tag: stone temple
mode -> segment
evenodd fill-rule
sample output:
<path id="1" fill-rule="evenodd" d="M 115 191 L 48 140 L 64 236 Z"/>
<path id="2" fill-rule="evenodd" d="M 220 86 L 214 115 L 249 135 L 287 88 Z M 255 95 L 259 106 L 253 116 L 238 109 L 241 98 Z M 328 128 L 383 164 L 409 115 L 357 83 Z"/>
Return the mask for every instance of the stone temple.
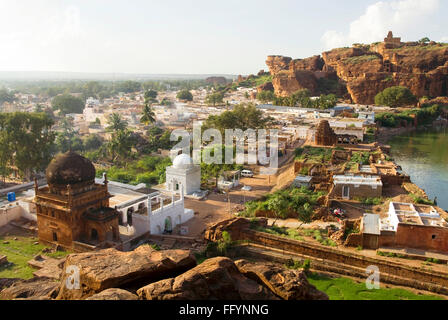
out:
<path id="1" fill-rule="evenodd" d="M 35 187 L 35 197 L 34 201 L 36 208 L 39 241 L 49 244 L 57 244 L 67 249 L 80 250 L 85 244 L 98 247 L 107 247 L 116 245 L 120 241 L 118 212 L 114 209 L 109 207 L 109 200 L 112 196 L 108 193 L 108 182 L 106 178 L 102 184 L 95 183 L 96 170 L 89 160 L 73 152 L 57 155 L 49 165 L 46 171 L 46 176 L 48 185 L 38 189 L 36 180 Z"/>
<path id="2" fill-rule="evenodd" d="M 328 121 L 326 120 L 322 120 L 318 125 L 316 130 L 315 137 L 315 144 L 319 146 L 332 146 L 336 144 L 337 142 L 337 136 L 333 130 L 330 126 Z"/>

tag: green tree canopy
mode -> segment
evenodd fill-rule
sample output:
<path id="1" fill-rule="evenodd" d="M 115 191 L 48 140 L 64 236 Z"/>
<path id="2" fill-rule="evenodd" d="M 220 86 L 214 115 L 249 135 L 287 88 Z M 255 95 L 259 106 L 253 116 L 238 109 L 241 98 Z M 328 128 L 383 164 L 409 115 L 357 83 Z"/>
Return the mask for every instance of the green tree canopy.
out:
<path id="1" fill-rule="evenodd" d="M 8 102 L 10 103 L 14 101 L 15 99 L 15 97 L 13 93 L 8 91 L 9 90 L 4 89 L 0 89 L 0 104 L 1 106 L 4 102 Z"/>
<path id="2" fill-rule="evenodd" d="M 269 91 L 262 91 L 257 94 L 257 99 L 263 103 L 266 103 L 274 101 L 276 97 L 274 93 L 275 92 Z"/>
<path id="3" fill-rule="evenodd" d="M 128 124 L 125 120 L 123 120 L 119 113 L 113 113 L 109 116 L 108 120 L 108 124 L 107 131 L 111 131 L 115 132 L 117 131 L 124 130 L 127 128 Z"/>
<path id="4" fill-rule="evenodd" d="M 152 99 L 156 99 L 158 95 L 158 92 L 152 89 L 145 91 L 144 97 L 146 97 L 144 98 L 150 100 Z"/>
<path id="5" fill-rule="evenodd" d="M 226 111 L 219 115 L 212 115 L 204 122 L 203 129 L 205 130 L 209 128 L 214 128 L 219 130 L 224 133 L 224 129 L 240 129 L 244 131 L 248 129 L 262 129 L 267 127 L 271 122 L 272 124 L 273 119 L 269 117 L 265 117 L 263 112 L 257 109 L 253 104 L 245 105 L 241 104 L 236 106 L 233 111 Z"/>
<path id="6" fill-rule="evenodd" d="M 396 86 L 388 88 L 376 95 L 375 100 L 375 105 L 383 105 L 395 108 L 400 107 L 412 105 L 416 103 L 417 99 L 408 88 L 400 86 Z"/>
<path id="7" fill-rule="evenodd" d="M 79 114 L 83 113 L 85 103 L 84 102 L 81 98 L 76 97 L 69 94 L 64 94 L 62 95 L 56 96 L 52 101 L 52 106 L 53 110 L 59 110 L 62 115 L 73 113 Z"/>
<path id="8" fill-rule="evenodd" d="M 30 178 L 31 174 L 42 170 L 47 167 L 53 154 L 52 153 L 55 138 L 55 134 L 52 130 L 53 120 L 44 113 L 31 113 L 17 112 L 13 113 L 0 113 L 0 165 L 2 168 L 0 170 L 4 175 L 7 171 L 7 167 L 16 166 L 23 177 Z"/>
<path id="9" fill-rule="evenodd" d="M 224 94 L 221 92 L 215 92 L 208 95 L 207 95 L 206 99 L 206 103 L 210 105 L 216 106 L 216 104 L 220 104 L 223 103 Z"/>
<path id="10" fill-rule="evenodd" d="M 179 91 L 177 95 L 177 99 L 182 100 L 189 101 L 193 101 L 193 96 L 190 91 L 185 89 L 186 90 L 183 90 Z"/>
<path id="11" fill-rule="evenodd" d="M 156 116 L 150 105 L 147 103 L 146 103 L 142 111 L 141 115 L 140 122 L 146 125 L 148 125 L 156 122 Z"/>

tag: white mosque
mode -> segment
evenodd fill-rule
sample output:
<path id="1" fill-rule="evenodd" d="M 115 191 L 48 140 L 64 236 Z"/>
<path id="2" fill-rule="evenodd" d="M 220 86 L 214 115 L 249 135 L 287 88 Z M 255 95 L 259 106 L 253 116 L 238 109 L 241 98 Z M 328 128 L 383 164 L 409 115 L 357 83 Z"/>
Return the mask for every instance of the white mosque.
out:
<path id="1" fill-rule="evenodd" d="M 201 186 L 201 169 L 200 165 L 195 165 L 192 159 L 189 155 L 185 154 L 181 154 L 176 157 L 173 162 L 172 166 L 166 168 L 166 191 L 178 193 L 181 190 L 183 190 L 183 195 L 186 196 L 191 195 L 195 193 L 200 192 Z"/>

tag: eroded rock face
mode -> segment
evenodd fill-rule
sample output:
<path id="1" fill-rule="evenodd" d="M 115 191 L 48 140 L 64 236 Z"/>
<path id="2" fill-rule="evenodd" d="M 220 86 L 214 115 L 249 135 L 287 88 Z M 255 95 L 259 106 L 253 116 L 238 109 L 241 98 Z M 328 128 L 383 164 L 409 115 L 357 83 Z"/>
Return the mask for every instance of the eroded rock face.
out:
<path id="1" fill-rule="evenodd" d="M 138 297 L 130 292 L 122 289 L 112 288 L 103 291 L 88 298 L 85 300 L 97 300 L 95 301 L 104 300 L 138 300 Z"/>
<path id="2" fill-rule="evenodd" d="M 326 294 L 318 290 L 312 285 L 308 281 L 303 270 L 292 270 L 280 267 L 276 265 L 267 263 L 260 263 L 256 264 L 243 260 L 238 260 L 235 263 L 241 273 L 247 277 L 268 288 L 277 296 L 284 300 L 328 300 L 329 298 Z"/>
<path id="3" fill-rule="evenodd" d="M 419 45 L 415 43 L 403 43 L 397 48 L 390 48 L 381 43 L 376 45 L 336 49 L 323 53 L 322 57 L 318 56 L 300 60 L 294 60 L 289 57 L 275 56 L 269 56 L 266 62 L 273 77 L 273 84 L 276 94 L 282 96 L 288 96 L 298 90 L 306 88 L 314 94 L 321 94 L 323 89 L 319 85 L 319 79 L 337 80 L 346 86 L 349 96 L 354 103 L 367 104 L 373 104 L 375 95 L 391 86 L 406 86 L 418 97 L 428 96 L 434 97 L 447 95 L 448 79 L 448 46 L 441 44 Z"/>
<path id="4" fill-rule="evenodd" d="M 222 238 L 222 232 L 227 231 L 230 235 L 232 240 L 240 240 L 241 236 L 240 237 L 240 232 L 250 227 L 250 221 L 246 219 L 242 218 L 231 218 L 233 219 L 226 220 L 215 224 L 207 228 L 205 232 L 205 239 L 212 242 L 216 242 Z"/>
<path id="5" fill-rule="evenodd" d="M 136 291 L 140 299 L 149 300 L 277 300 L 276 296 L 271 293 L 268 289 L 241 274 L 232 260 L 222 257 L 207 260 L 200 265 L 175 278 L 167 279 L 151 284 Z"/>
<path id="6" fill-rule="evenodd" d="M 68 300 L 74 300 L 85 299 L 95 294 L 110 288 L 127 288 L 136 286 L 141 287 L 142 283 L 148 283 L 169 277 L 175 276 L 196 266 L 196 261 L 193 255 L 189 251 L 183 250 L 175 250 L 157 251 L 148 246 L 142 246 L 131 252 L 121 252 L 114 249 L 109 249 L 93 252 L 74 254 L 67 257 L 62 274 L 60 286 L 60 291 L 57 299 Z M 70 266 L 78 266 L 80 274 L 80 289 L 69 289 L 66 284 L 72 275 L 68 273 Z"/>
<path id="7" fill-rule="evenodd" d="M 59 282 L 55 282 L 54 279 L 45 278 L 37 277 L 32 279 L 28 280 L 15 281 L 8 287 L 4 289 L 0 292 L 0 300 L 26 299 L 33 300 L 49 300 L 54 299 L 57 295 L 59 286 Z"/>

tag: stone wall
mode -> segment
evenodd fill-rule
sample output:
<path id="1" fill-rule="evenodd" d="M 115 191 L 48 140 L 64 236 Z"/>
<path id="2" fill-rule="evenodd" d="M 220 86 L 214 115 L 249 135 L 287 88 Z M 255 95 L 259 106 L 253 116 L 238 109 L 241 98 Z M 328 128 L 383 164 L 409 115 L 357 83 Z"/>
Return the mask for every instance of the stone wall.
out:
<path id="1" fill-rule="evenodd" d="M 435 283 L 448 288 L 448 275 L 440 272 L 434 272 L 404 265 L 391 261 L 364 256 L 359 254 L 349 253 L 332 248 L 304 242 L 289 239 L 247 229 L 239 233 L 241 234 L 239 240 L 248 240 L 254 243 L 259 244 L 264 246 L 294 253 L 302 254 L 321 259 L 328 260 L 350 266 L 364 269 L 372 265 L 377 266 L 380 270 L 381 274 L 386 274 L 393 276 L 431 283 Z"/>

